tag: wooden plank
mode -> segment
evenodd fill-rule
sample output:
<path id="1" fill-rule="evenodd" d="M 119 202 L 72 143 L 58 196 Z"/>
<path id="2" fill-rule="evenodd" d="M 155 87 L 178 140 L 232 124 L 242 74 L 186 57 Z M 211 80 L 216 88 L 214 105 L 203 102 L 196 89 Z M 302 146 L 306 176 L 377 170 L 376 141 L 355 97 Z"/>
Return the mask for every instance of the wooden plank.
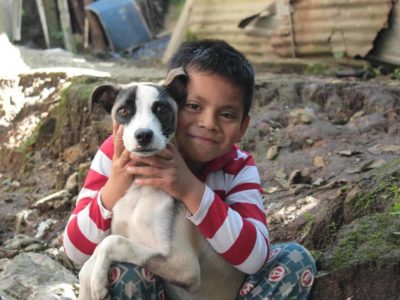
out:
<path id="1" fill-rule="evenodd" d="M 74 52 L 76 51 L 75 46 L 73 39 L 72 33 L 71 22 L 68 5 L 68 1 L 66 0 L 57 0 L 60 16 L 60 21 L 63 33 L 63 35 L 65 47 L 68 51 Z"/>
<path id="2" fill-rule="evenodd" d="M 106 49 L 107 45 L 101 25 L 99 21 L 95 15 L 91 12 L 87 10 L 85 10 L 85 23 L 86 21 L 89 25 L 89 29 L 87 34 L 86 32 L 85 35 L 84 45 L 89 45 L 89 35 L 91 40 L 91 41 L 94 51 L 103 51 Z M 93 2 L 92 0 L 83 0 L 85 6 Z"/>
<path id="3" fill-rule="evenodd" d="M 166 49 L 163 56 L 162 61 L 165 65 L 167 63 L 183 41 L 184 39 L 185 29 L 188 23 L 191 12 L 195 4 L 195 0 L 186 0 L 183 10 L 174 29 L 173 33 Z"/>
<path id="4" fill-rule="evenodd" d="M 57 47 L 60 48 L 64 47 L 63 37 L 59 20 L 58 9 L 57 5 L 56 0 L 42 0 L 46 18 L 46 22 L 48 30 L 49 37 L 50 47 L 55 48 Z"/>
<path id="5" fill-rule="evenodd" d="M 76 28 L 79 33 L 83 34 L 84 32 L 84 12 L 82 2 L 77 0 L 68 0 L 68 2 L 71 8 L 74 22 L 74 26 L 75 24 L 77 28 Z"/>
<path id="6" fill-rule="evenodd" d="M 36 0 L 36 4 L 38 9 L 40 20 L 44 36 L 47 49 L 48 48 L 50 48 L 50 41 L 49 34 L 46 17 L 44 5 L 42 0 Z"/>
<path id="7" fill-rule="evenodd" d="M 22 0 L 14 0 L 12 3 L 12 35 L 13 41 L 20 41 L 21 39 L 22 10 Z"/>

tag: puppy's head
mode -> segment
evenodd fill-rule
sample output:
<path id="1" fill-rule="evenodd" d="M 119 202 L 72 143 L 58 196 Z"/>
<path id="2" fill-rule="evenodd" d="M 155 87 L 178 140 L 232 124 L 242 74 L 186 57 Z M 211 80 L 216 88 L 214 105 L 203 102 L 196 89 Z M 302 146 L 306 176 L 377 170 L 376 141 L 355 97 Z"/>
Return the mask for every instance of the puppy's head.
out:
<path id="1" fill-rule="evenodd" d="M 161 85 L 150 83 L 135 83 L 127 86 L 103 85 L 96 88 L 92 95 L 91 103 L 98 102 L 102 103 L 105 109 L 112 114 L 112 118 L 118 123 L 124 125 L 123 138 L 123 142 L 126 149 L 131 152 L 139 156 L 150 156 L 155 154 L 165 148 L 168 143 L 173 137 L 176 129 L 177 115 L 179 105 L 185 101 L 186 95 L 186 88 L 187 77 L 184 71 L 179 72 L 179 70 L 174 72 L 171 76 L 167 76 L 165 83 Z"/>

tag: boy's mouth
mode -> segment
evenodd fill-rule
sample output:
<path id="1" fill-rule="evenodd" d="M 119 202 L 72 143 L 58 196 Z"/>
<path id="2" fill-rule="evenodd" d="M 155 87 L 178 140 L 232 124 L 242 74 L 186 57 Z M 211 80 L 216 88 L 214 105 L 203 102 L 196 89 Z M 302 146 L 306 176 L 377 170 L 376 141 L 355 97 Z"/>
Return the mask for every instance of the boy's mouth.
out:
<path id="1" fill-rule="evenodd" d="M 196 135 L 188 134 L 190 138 L 194 140 L 195 141 L 197 141 L 208 144 L 215 144 L 218 142 L 214 139 L 202 136 Z"/>

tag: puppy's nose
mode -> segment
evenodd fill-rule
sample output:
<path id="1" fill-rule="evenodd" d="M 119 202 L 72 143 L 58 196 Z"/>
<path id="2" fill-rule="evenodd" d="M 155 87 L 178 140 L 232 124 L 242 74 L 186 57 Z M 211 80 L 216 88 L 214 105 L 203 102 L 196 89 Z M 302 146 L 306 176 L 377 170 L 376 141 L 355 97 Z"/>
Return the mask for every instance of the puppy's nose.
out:
<path id="1" fill-rule="evenodd" d="M 148 129 L 138 129 L 135 133 L 135 137 L 140 146 L 144 146 L 148 145 L 151 141 L 153 136 L 153 134 L 152 130 Z"/>

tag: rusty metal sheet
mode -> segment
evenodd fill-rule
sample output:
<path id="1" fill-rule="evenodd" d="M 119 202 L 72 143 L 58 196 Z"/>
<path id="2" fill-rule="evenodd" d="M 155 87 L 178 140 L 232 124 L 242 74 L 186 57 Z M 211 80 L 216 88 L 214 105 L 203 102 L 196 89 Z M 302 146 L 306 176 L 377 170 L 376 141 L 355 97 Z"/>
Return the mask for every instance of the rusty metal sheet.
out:
<path id="1" fill-rule="evenodd" d="M 239 21 L 250 15 L 258 13 L 264 9 L 273 0 L 255 0 L 251 1 L 243 0 L 196 0 L 189 21 L 187 33 L 187 38 L 206 38 L 223 39 L 242 52 L 253 62 L 264 62 L 273 57 L 277 57 L 274 53 L 271 45 L 265 36 L 255 35 L 248 35 L 245 31 L 238 27 Z"/>
<path id="2" fill-rule="evenodd" d="M 353 57 L 358 56 L 364 57 L 373 47 L 373 43 L 380 30 L 388 26 L 388 17 L 393 4 L 391 0 L 299 0 L 290 2 L 290 11 L 289 16 L 290 22 L 281 26 L 271 37 L 271 44 L 278 55 L 286 57 L 293 55 L 301 57 L 330 55 L 341 56 L 345 55 Z"/>
<path id="3" fill-rule="evenodd" d="M 400 6 L 399 2 L 396 2 L 390 18 L 390 28 L 381 32 L 375 44 L 375 46 L 371 54 L 368 55 L 368 58 L 400 66 L 400 10 Z"/>
<path id="4" fill-rule="evenodd" d="M 298 57 L 345 56 L 365 56 L 373 47 L 373 43 L 379 31 L 388 26 L 388 16 L 393 5 L 392 0 L 282 0 L 256 1 L 232 0 L 228 1 L 216 0 L 197 0 L 189 25 L 188 34 L 198 38 L 222 38 L 246 54 L 252 61 L 265 62 L 272 58 L 283 57 Z M 238 24 L 246 20 L 244 28 L 238 28 Z"/>

